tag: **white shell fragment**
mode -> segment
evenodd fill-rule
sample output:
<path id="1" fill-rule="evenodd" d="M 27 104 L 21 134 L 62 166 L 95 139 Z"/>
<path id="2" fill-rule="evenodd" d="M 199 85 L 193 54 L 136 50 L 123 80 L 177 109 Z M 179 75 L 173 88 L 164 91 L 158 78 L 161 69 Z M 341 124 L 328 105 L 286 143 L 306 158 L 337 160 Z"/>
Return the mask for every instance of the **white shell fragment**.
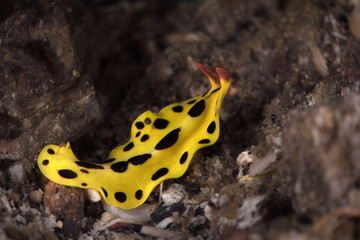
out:
<path id="1" fill-rule="evenodd" d="M 230 202 L 230 199 L 228 195 L 224 194 L 220 196 L 218 205 L 219 205 L 220 208 L 225 206 L 226 205 Z"/>
<path id="2" fill-rule="evenodd" d="M 162 199 L 166 205 L 171 205 L 175 203 L 177 203 L 184 199 L 186 195 L 186 192 L 184 186 L 176 183 L 171 185 L 170 186 L 167 190 L 162 193 Z"/>
<path id="3" fill-rule="evenodd" d="M 6 195 L 6 191 L 1 188 L 0 189 L 0 210 L 4 211 L 4 210 L 9 213 L 13 213 L 13 211 L 11 207 L 10 203 Z"/>
<path id="4" fill-rule="evenodd" d="M 239 167 L 239 173 L 237 177 L 238 179 L 244 176 L 244 174 L 243 170 L 248 167 L 248 165 L 254 161 L 254 157 L 251 153 L 251 151 L 247 151 L 249 150 L 245 151 L 244 151 L 239 154 L 236 160 L 236 163 Z"/>
<path id="5" fill-rule="evenodd" d="M 258 159 L 252 163 L 249 169 L 249 176 L 256 176 L 256 175 L 264 173 L 267 168 L 276 161 L 276 153 L 274 152 L 270 152 L 263 157 Z"/>
<path id="6" fill-rule="evenodd" d="M 257 196 L 250 198 L 246 199 L 240 209 L 238 209 L 237 219 L 240 220 L 237 225 L 238 230 L 239 229 L 244 229 L 248 228 L 252 226 L 260 220 L 262 219 L 262 215 L 258 212 L 260 203 L 266 198 L 266 195 L 259 195 L 261 196 Z"/>
<path id="7" fill-rule="evenodd" d="M 309 47 L 312 54 L 313 63 L 314 63 L 316 71 L 322 75 L 324 77 L 328 76 L 329 74 L 329 73 L 325 58 L 324 57 L 316 43 L 312 41 L 308 41 L 307 43 Z"/>
<path id="8" fill-rule="evenodd" d="M 246 150 L 246 151 L 241 152 L 238 156 L 236 160 L 236 162 L 238 166 L 242 166 L 244 164 L 253 162 L 253 154 L 252 156 L 251 151 Z"/>
<path id="9" fill-rule="evenodd" d="M 45 226 L 49 229 L 53 229 L 57 227 L 57 223 L 56 218 L 54 215 L 50 215 L 49 217 L 44 217 L 44 221 L 43 222 Z"/>
<path id="10" fill-rule="evenodd" d="M 176 219 L 176 218 L 172 216 L 168 217 L 164 219 L 156 225 L 156 227 L 164 229 L 177 220 Z"/>
<path id="11" fill-rule="evenodd" d="M 237 164 L 239 167 L 239 173 L 237 177 L 239 179 L 243 179 L 243 177 L 252 177 L 265 173 L 271 167 L 274 162 L 276 162 L 277 155 L 277 151 L 275 149 L 275 151 L 267 153 L 266 155 L 260 158 L 251 154 L 247 151 L 245 151 L 239 154 L 237 158 Z M 248 171 L 244 172 L 245 168 Z"/>
<path id="12" fill-rule="evenodd" d="M 145 223 L 150 221 L 151 217 L 150 218 L 150 213 L 152 213 L 156 206 L 154 205 L 144 204 L 139 206 L 139 207 L 132 209 L 123 209 L 119 208 L 109 205 L 104 201 L 102 201 L 104 209 L 108 212 L 109 212 L 113 214 L 124 222 L 131 223 L 135 223 L 140 224 Z"/>
<path id="13" fill-rule="evenodd" d="M 246 229 L 251 227 L 262 219 L 263 215 L 261 212 L 261 206 L 263 202 L 266 198 L 266 195 L 259 195 L 249 198 L 245 199 L 241 207 L 235 210 L 234 214 L 230 215 L 219 215 L 215 217 L 218 219 L 218 226 L 220 234 L 225 234 L 228 229 L 236 227 L 236 228 L 241 230 Z M 214 218 L 214 213 L 211 213 L 212 217 L 206 217 L 210 220 Z"/>

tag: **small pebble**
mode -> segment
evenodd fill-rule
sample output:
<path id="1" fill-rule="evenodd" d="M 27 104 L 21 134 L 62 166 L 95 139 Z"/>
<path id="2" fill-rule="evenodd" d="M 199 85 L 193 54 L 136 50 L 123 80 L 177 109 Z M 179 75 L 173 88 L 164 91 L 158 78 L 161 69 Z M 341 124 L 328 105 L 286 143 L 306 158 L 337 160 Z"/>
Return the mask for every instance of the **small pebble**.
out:
<path id="1" fill-rule="evenodd" d="M 228 195 L 224 194 L 220 196 L 219 202 L 219 206 L 220 208 L 224 206 L 229 203 L 229 199 L 230 200 Z"/>
<path id="2" fill-rule="evenodd" d="M 350 205 L 356 207 L 356 208 L 360 208 L 360 191 L 356 189 L 353 189 L 349 194 L 349 201 Z"/>
<path id="3" fill-rule="evenodd" d="M 48 216 L 50 217 L 44 217 L 44 225 L 47 227 L 45 228 L 51 229 L 55 229 L 53 228 L 57 227 L 56 217 L 53 215 Z"/>
<path id="4" fill-rule="evenodd" d="M 360 6 L 357 6 L 357 8 L 356 6 L 350 15 L 349 18 L 349 27 L 351 31 L 354 36 L 360 39 Z"/>
<path id="5" fill-rule="evenodd" d="M 63 226 L 63 222 L 59 220 L 59 221 L 56 222 L 56 227 L 61 229 Z"/>
<path id="6" fill-rule="evenodd" d="M 12 200 L 16 203 L 18 203 L 20 201 L 20 197 L 17 193 L 13 192 L 11 192 L 10 195 L 11 200 Z"/>
<path id="7" fill-rule="evenodd" d="M 92 202 L 99 202 L 101 200 L 101 196 L 99 192 L 97 190 L 93 189 L 86 189 L 85 191 L 86 195 L 85 195 L 87 200 L 88 200 Z"/>
<path id="8" fill-rule="evenodd" d="M 206 205 L 204 209 L 204 216 L 210 221 L 212 221 L 214 218 L 214 211 L 212 207 L 209 206 L 211 205 Z"/>
<path id="9" fill-rule="evenodd" d="M 218 193 L 214 193 L 216 194 L 212 197 L 210 202 L 213 203 L 214 206 L 218 207 L 219 205 L 219 194 Z"/>
<path id="10" fill-rule="evenodd" d="M 13 180 L 19 183 L 23 182 L 24 174 L 24 172 L 23 167 L 21 163 L 17 163 L 17 164 L 12 165 L 9 169 L 10 172 Z"/>
<path id="11" fill-rule="evenodd" d="M 19 223 L 25 225 L 27 224 L 27 222 L 25 218 L 19 214 L 17 214 L 14 218 L 18 224 Z"/>
<path id="12" fill-rule="evenodd" d="M 31 202 L 35 204 L 39 204 L 42 201 L 43 193 L 41 190 L 33 190 L 35 191 L 31 191 L 29 197 Z"/>

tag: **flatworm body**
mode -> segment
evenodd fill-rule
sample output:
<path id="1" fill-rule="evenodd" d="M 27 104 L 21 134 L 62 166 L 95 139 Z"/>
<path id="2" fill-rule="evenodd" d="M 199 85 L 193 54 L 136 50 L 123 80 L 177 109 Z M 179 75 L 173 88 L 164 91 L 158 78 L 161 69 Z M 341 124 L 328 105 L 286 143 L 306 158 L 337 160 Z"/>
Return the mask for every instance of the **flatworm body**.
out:
<path id="1" fill-rule="evenodd" d="M 60 184 L 84 188 L 93 188 L 98 190 L 108 204 L 125 209 L 130 209 L 139 206 L 146 200 L 153 189 L 161 182 L 167 179 L 181 177 L 186 171 L 195 152 L 216 142 L 219 136 L 219 111 L 223 99 L 226 94 L 231 82 L 230 76 L 226 70 L 220 67 L 216 68 L 216 73 L 197 62 L 198 69 L 210 80 L 212 88 L 207 93 L 180 103 L 172 104 L 164 108 L 157 114 L 148 111 L 140 115 L 132 124 L 130 140 L 125 144 L 117 147 L 111 151 L 107 160 L 102 164 L 95 164 L 79 161 L 73 153 L 68 142 L 65 146 L 48 145 L 40 152 L 37 163 L 42 173 L 52 181 Z"/>

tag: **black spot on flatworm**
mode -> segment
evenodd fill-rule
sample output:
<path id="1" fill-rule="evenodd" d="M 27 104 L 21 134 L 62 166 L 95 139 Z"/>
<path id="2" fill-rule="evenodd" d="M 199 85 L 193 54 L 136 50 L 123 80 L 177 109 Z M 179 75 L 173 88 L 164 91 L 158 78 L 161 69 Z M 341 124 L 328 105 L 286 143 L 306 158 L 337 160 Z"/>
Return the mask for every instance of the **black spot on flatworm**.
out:
<path id="1" fill-rule="evenodd" d="M 221 87 L 220 87 L 216 89 L 211 92 L 211 94 L 212 94 L 218 91 L 218 89 L 219 91 Z"/>
<path id="2" fill-rule="evenodd" d="M 135 143 L 131 142 L 129 143 L 124 147 L 123 151 L 127 151 L 131 150 L 134 146 L 134 144 Z"/>
<path id="3" fill-rule="evenodd" d="M 186 161 L 188 157 L 188 152 L 186 152 L 181 156 L 180 160 L 180 164 L 184 164 Z"/>
<path id="4" fill-rule="evenodd" d="M 142 190 L 137 190 L 135 194 L 135 198 L 138 200 L 140 200 L 142 198 L 143 194 Z"/>
<path id="5" fill-rule="evenodd" d="M 188 112 L 188 115 L 192 117 L 197 117 L 201 115 L 205 108 L 205 101 L 203 100 L 201 100 L 195 104 Z"/>
<path id="6" fill-rule="evenodd" d="M 106 198 L 108 195 L 107 191 L 102 187 L 101 188 L 103 191 Z"/>
<path id="7" fill-rule="evenodd" d="M 138 131 L 135 136 L 136 138 L 140 136 L 141 132 L 139 131 Z"/>
<path id="8" fill-rule="evenodd" d="M 111 169 L 115 172 L 117 172 L 121 173 L 126 171 L 128 166 L 128 162 L 126 161 L 120 161 L 122 162 L 118 162 L 111 165 Z"/>
<path id="9" fill-rule="evenodd" d="M 151 124 L 151 122 L 150 118 L 147 118 L 144 120 L 145 124 Z"/>
<path id="10" fill-rule="evenodd" d="M 80 184 L 85 187 L 86 186 L 88 185 L 85 183 Z"/>
<path id="11" fill-rule="evenodd" d="M 90 163 L 78 161 L 75 161 L 75 162 L 78 166 L 83 167 L 89 169 L 104 169 L 104 167 L 102 166 Z"/>
<path id="12" fill-rule="evenodd" d="M 214 120 L 213 122 L 211 122 L 207 129 L 207 132 L 210 134 L 214 133 L 214 132 L 216 128 L 216 125 Z"/>
<path id="13" fill-rule="evenodd" d="M 135 126 L 140 130 L 144 128 L 144 123 L 142 122 L 137 122 L 136 121 Z"/>
<path id="14" fill-rule="evenodd" d="M 43 160 L 42 164 L 45 166 L 49 164 L 49 160 L 45 159 L 46 160 Z"/>
<path id="15" fill-rule="evenodd" d="M 172 146 L 177 142 L 180 129 L 181 128 L 177 128 L 168 133 L 163 139 L 161 139 L 155 147 L 156 150 L 162 150 L 168 148 Z"/>
<path id="16" fill-rule="evenodd" d="M 205 92 L 202 96 L 202 97 L 206 96 L 209 91 L 209 90 Z"/>
<path id="17" fill-rule="evenodd" d="M 148 140 L 149 139 L 149 135 L 145 134 L 141 137 L 141 142 L 144 142 Z"/>
<path id="18" fill-rule="evenodd" d="M 50 148 L 47 150 L 48 153 L 52 155 L 55 154 L 54 150 Z"/>
<path id="19" fill-rule="evenodd" d="M 84 173 L 89 174 L 89 172 L 88 171 L 84 169 L 80 169 L 80 171 Z"/>
<path id="20" fill-rule="evenodd" d="M 168 173 L 168 169 L 166 168 L 162 168 L 160 169 L 155 173 L 153 174 L 151 179 L 154 181 L 160 178 Z"/>
<path id="21" fill-rule="evenodd" d="M 152 155 L 150 154 L 142 154 L 144 155 L 140 155 L 130 158 L 128 161 L 128 162 L 134 165 L 140 165 L 144 163 L 150 158 L 151 158 Z"/>
<path id="22" fill-rule="evenodd" d="M 115 195 L 115 199 L 120 202 L 122 203 L 126 201 L 127 198 L 125 193 L 121 192 L 116 192 Z"/>
<path id="23" fill-rule="evenodd" d="M 197 143 L 204 144 L 210 143 L 210 140 L 208 139 L 204 139 L 200 141 Z"/>
<path id="24" fill-rule="evenodd" d="M 183 111 L 183 107 L 179 105 L 174 107 L 171 109 L 175 112 L 179 113 Z"/>
<path id="25" fill-rule="evenodd" d="M 191 104 L 192 104 L 196 102 L 196 99 L 194 99 L 192 100 L 186 103 Z"/>
<path id="26" fill-rule="evenodd" d="M 69 179 L 72 179 L 77 177 L 77 173 L 74 172 L 74 171 L 67 169 L 61 169 L 63 170 L 59 170 L 58 173 L 61 177 Z"/>
<path id="27" fill-rule="evenodd" d="M 108 163 L 112 162 L 116 160 L 116 158 L 111 158 L 106 160 L 102 163 Z"/>
<path id="28" fill-rule="evenodd" d="M 159 118 L 155 120 L 153 125 L 154 125 L 155 128 L 160 129 L 164 129 L 168 126 L 169 122 L 168 120 Z"/>

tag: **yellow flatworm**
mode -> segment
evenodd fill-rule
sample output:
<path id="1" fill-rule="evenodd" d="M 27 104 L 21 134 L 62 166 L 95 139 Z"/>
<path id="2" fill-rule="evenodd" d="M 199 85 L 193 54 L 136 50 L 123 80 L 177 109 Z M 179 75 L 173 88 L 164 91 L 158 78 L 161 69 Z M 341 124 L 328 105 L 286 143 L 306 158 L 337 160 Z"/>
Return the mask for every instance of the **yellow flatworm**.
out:
<path id="1" fill-rule="evenodd" d="M 107 160 L 102 164 L 96 164 L 79 161 L 73 153 L 68 142 L 65 146 L 48 145 L 39 154 L 37 163 L 42 173 L 52 181 L 60 184 L 77 187 L 97 189 L 108 204 L 125 209 L 130 209 L 139 206 L 146 200 L 153 189 L 161 182 L 167 179 L 180 177 L 185 173 L 195 152 L 216 142 L 219 136 L 219 111 L 223 99 L 227 92 L 231 82 L 230 76 L 225 69 L 218 67 L 214 72 L 198 62 L 197 67 L 211 82 L 211 90 L 201 96 L 179 103 L 172 104 L 164 108 L 157 114 L 147 111 L 140 115 L 132 124 L 130 140 L 125 144 L 117 147 L 111 151 Z"/>

